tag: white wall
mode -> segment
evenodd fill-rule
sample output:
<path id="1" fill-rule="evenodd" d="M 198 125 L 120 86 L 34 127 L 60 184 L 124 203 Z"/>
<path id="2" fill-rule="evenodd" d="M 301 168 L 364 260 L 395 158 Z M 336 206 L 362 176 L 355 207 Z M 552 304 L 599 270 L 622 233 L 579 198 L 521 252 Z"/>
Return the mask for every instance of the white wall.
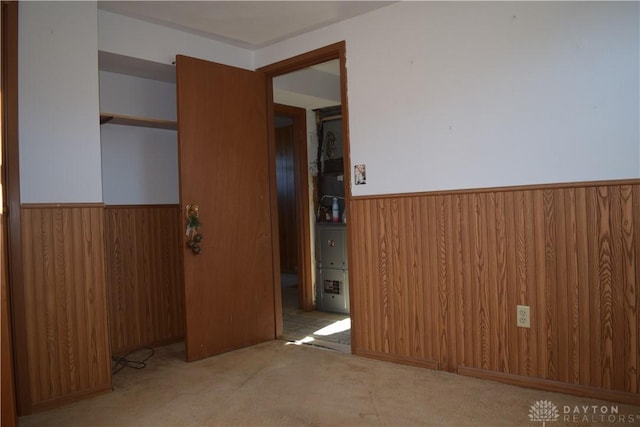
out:
<path id="1" fill-rule="evenodd" d="M 128 56 L 160 63 L 169 64 L 175 61 L 175 55 L 180 54 L 247 69 L 253 69 L 253 55 L 251 51 L 219 42 L 203 37 L 139 20 L 110 12 L 98 10 L 99 50 Z"/>
<path id="2" fill-rule="evenodd" d="M 533 2 L 529 3 L 483 2 L 402 2 L 256 51 L 256 68 L 341 40 L 346 40 L 351 154 L 351 164 L 367 164 L 367 185 L 352 186 L 353 195 L 379 194 L 559 182 L 640 178 L 639 81 L 639 4 L 635 2 Z"/>
<path id="3" fill-rule="evenodd" d="M 177 131 L 105 124 L 101 126 L 103 194 L 105 204 L 112 205 L 143 204 L 178 204 L 178 180 Z M 176 89 L 174 84 L 102 71 L 100 75 L 100 110 L 104 112 L 169 120 L 176 120 Z"/>
<path id="4" fill-rule="evenodd" d="M 480 2 L 403 2 L 267 47 L 255 53 L 171 29 L 98 10 L 93 2 L 20 2 L 19 31 L 19 73 L 21 193 L 23 202 L 102 202 L 98 114 L 97 49 L 169 64 L 177 52 L 245 68 L 263 66 L 341 40 L 346 39 L 352 164 L 367 164 L 367 185 L 353 187 L 353 195 L 640 177 L 639 80 L 639 4 L 635 2 L 492 3 Z"/>
<path id="5" fill-rule="evenodd" d="M 99 78 L 100 95 L 99 100 L 101 112 L 109 112 L 118 114 L 138 116 L 175 121 L 177 116 L 176 93 L 176 84 L 110 72 L 100 71 Z"/>
<path id="6" fill-rule="evenodd" d="M 97 15 L 96 4 L 87 2 L 19 2 L 19 136 L 21 199 L 23 203 L 101 202 L 100 144 L 98 112 Z"/>
<path id="7" fill-rule="evenodd" d="M 102 137 L 103 181 L 104 203 L 108 205 L 174 204 L 179 203 L 178 194 L 178 170 L 176 132 L 170 130 L 139 128 L 105 124 L 101 128 Z"/>

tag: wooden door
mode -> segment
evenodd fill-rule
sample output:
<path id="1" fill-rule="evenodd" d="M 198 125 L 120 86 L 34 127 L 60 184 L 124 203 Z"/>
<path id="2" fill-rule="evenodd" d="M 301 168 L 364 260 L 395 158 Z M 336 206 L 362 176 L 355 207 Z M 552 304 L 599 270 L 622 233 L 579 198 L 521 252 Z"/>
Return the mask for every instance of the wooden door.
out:
<path id="1" fill-rule="evenodd" d="M 274 113 L 276 117 L 284 117 L 292 120 L 291 134 L 287 137 L 292 147 L 286 150 L 292 158 L 289 164 L 292 169 L 292 177 L 288 178 L 293 184 L 291 199 L 294 203 L 293 212 L 288 212 L 283 219 L 285 209 L 280 203 L 280 193 L 279 170 L 277 170 L 278 210 L 280 237 L 280 258 L 291 254 L 297 268 L 298 278 L 298 307 L 306 311 L 313 310 L 313 294 L 312 272 L 314 264 L 311 258 L 311 226 L 309 220 L 310 214 L 307 153 L 306 109 L 279 104 L 274 104 Z M 288 249 L 287 253 L 283 250 L 284 246 L 282 229 L 287 227 L 293 228 L 293 232 L 289 231 L 287 236 L 293 236 L 295 246 Z M 277 130 L 273 134 L 276 147 L 276 164 L 278 167 L 278 156 L 281 151 L 279 134 Z M 281 271 L 286 271 L 285 264 L 281 262 Z"/>
<path id="2" fill-rule="evenodd" d="M 180 178 L 180 201 L 184 218 L 186 205 L 193 203 L 198 205 L 203 240 L 199 245 L 203 252 L 197 256 L 187 246 L 188 237 L 183 233 L 186 359 L 190 361 L 244 347 L 275 338 L 275 309 L 270 182 L 270 157 L 267 137 L 266 86 L 263 74 L 178 55 L 177 59 L 178 135 Z"/>

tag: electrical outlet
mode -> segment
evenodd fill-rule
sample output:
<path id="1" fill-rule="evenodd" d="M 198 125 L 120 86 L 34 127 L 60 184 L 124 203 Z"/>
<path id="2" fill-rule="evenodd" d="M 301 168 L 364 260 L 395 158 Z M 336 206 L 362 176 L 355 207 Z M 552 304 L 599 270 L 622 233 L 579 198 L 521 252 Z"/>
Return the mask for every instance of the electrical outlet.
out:
<path id="1" fill-rule="evenodd" d="M 517 306 L 517 327 L 530 328 L 530 306 L 518 305 Z"/>

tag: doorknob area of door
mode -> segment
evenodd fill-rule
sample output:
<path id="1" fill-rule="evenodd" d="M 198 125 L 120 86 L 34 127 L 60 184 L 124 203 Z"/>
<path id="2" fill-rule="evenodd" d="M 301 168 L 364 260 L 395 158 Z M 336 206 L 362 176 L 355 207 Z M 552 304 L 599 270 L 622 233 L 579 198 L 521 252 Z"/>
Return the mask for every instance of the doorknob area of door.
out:
<path id="1" fill-rule="evenodd" d="M 192 251 L 194 255 L 198 255 L 202 253 L 202 250 L 198 243 L 203 242 L 203 235 L 199 231 L 201 224 L 199 218 L 199 206 L 194 203 L 190 203 L 185 206 L 186 222 L 187 223 L 186 234 L 189 238 L 186 244 Z"/>
<path id="2" fill-rule="evenodd" d="M 189 240 L 186 242 L 187 247 L 191 249 L 194 255 L 198 255 L 202 253 L 202 248 L 197 244 L 203 240 L 203 238 L 202 234 L 198 233 L 199 234 L 196 234 Z"/>

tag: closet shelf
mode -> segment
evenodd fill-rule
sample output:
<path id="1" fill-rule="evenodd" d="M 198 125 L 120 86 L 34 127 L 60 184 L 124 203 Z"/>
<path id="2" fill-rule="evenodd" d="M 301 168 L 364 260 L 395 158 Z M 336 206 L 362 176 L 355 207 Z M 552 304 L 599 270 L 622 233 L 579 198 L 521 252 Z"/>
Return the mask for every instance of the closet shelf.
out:
<path id="1" fill-rule="evenodd" d="M 173 130 L 177 130 L 177 122 L 173 121 L 141 117 L 121 115 L 109 113 L 100 113 L 100 125 L 108 123 L 110 124 L 132 126 L 153 128 Z"/>

